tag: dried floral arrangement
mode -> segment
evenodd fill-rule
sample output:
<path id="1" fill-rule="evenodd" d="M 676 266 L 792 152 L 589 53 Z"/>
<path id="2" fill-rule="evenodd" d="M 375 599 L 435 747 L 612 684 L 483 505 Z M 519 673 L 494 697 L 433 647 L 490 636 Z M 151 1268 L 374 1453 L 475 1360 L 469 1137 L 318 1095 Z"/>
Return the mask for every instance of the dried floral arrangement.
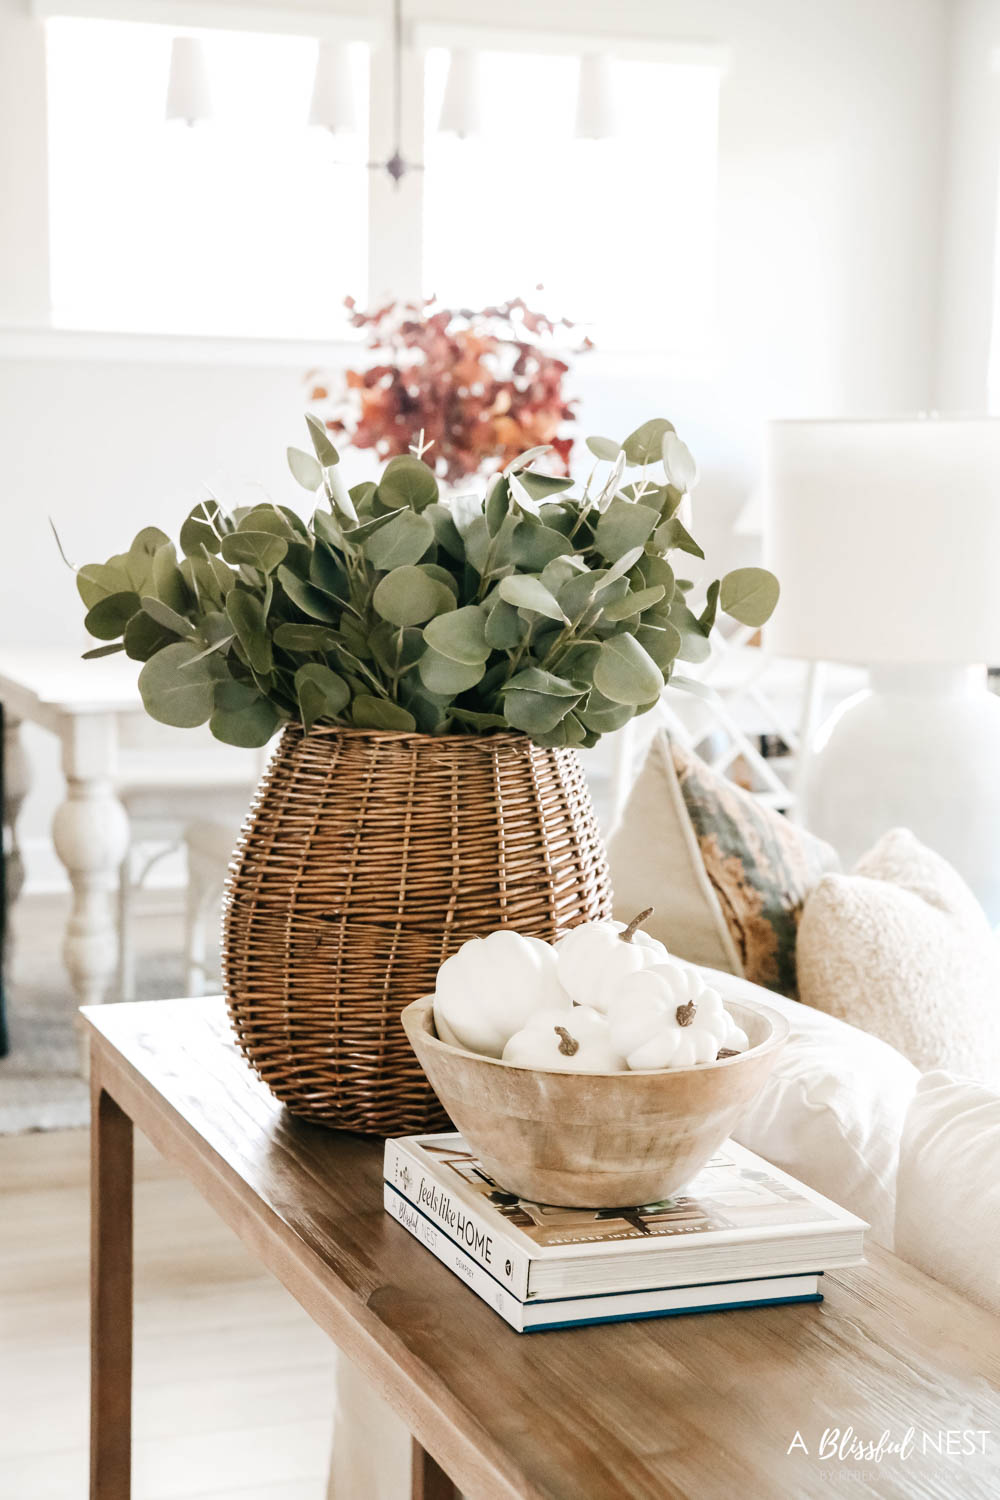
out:
<path id="1" fill-rule="evenodd" d="M 522 731 L 543 746 L 588 746 L 654 705 L 679 661 L 703 661 L 718 608 L 751 627 L 765 622 L 778 599 L 778 581 L 762 568 L 741 568 L 712 583 L 700 608 L 692 608 L 692 584 L 675 575 L 676 555 L 704 556 L 676 513 L 697 476 L 691 454 L 666 419 L 647 420 L 620 444 L 604 437 L 586 440 L 596 462 L 579 496 L 570 479 L 535 471 L 539 450 L 521 454 L 488 482 L 485 494 L 443 501 L 423 443 L 389 461 L 379 481 L 345 488 L 337 451 L 320 421 L 307 417 L 315 453 L 288 449 L 295 480 L 324 499 L 307 524 L 289 507 L 267 503 L 225 513 L 213 499 L 197 505 L 180 529 L 180 550 L 157 528 L 142 529 L 127 552 L 76 570 L 89 633 L 105 643 L 87 656 L 123 650 L 144 664 L 138 681 L 147 711 L 160 722 L 180 726 L 208 724 L 216 738 L 239 746 L 262 746 L 284 722 L 430 734 Z"/>
<path id="2" fill-rule="evenodd" d="M 475 474 L 488 475 L 533 447 L 548 446 L 552 470 L 565 475 L 574 440 L 565 427 L 574 417 L 574 402 L 564 396 L 563 383 L 569 367 L 554 348 L 556 337 L 564 344 L 574 325 L 531 310 L 521 298 L 475 311 L 442 308 L 433 297 L 421 304 L 391 302 L 369 313 L 347 299 L 352 326 L 367 331 L 372 361 L 366 369 L 346 371 L 346 396 L 324 425 L 335 436 L 343 435 L 352 447 L 374 449 L 382 460 L 407 453 L 415 433 L 422 430 L 433 447 L 430 462 L 438 477 L 452 484 Z M 312 400 L 325 402 L 331 394 L 325 384 L 313 384 Z M 591 348 L 590 339 L 582 339 L 580 351 Z"/>

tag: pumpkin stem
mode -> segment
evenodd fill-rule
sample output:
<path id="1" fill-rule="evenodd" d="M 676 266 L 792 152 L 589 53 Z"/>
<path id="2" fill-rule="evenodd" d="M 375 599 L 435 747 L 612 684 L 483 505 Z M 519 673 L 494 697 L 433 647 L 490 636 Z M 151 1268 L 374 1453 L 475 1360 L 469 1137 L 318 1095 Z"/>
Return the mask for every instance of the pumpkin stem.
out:
<path id="1" fill-rule="evenodd" d="M 675 1014 L 677 1023 L 681 1027 L 685 1027 L 693 1023 L 697 1009 L 696 1004 L 692 999 L 685 1004 L 677 1007 Z"/>
<path id="2" fill-rule="evenodd" d="M 653 914 L 654 908 L 648 907 L 635 916 L 623 931 L 618 934 L 620 940 L 626 943 L 630 943 L 637 932 L 648 918 Z"/>
<path id="3" fill-rule="evenodd" d="M 558 1050 L 561 1054 L 570 1057 L 574 1056 L 579 1051 L 580 1043 L 568 1031 L 565 1027 L 557 1025 L 553 1029 L 561 1039 L 559 1043 Z"/>

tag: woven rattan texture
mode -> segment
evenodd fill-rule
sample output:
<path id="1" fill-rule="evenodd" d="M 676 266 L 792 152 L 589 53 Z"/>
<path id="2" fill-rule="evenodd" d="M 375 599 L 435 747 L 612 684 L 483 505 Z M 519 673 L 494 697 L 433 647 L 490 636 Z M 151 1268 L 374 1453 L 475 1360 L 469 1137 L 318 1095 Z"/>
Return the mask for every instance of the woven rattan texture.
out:
<path id="1" fill-rule="evenodd" d="M 229 879 L 224 910 L 223 971 L 227 1003 L 242 1050 L 273 1092 L 295 1113 L 339 1128 L 384 1135 L 439 1127 L 445 1118 L 398 1022 L 402 1007 L 433 989 L 438 967 L 464 941 L 504 925 L 550 940 L 560 928 L 611 914 L 611 889 L 605 853 L 580 762 L 574 751 L 542 749 L 517 733 L 440 737 L 316 728 L 307 736 L 295 725 L 286 727 L 241 833 Z"/>

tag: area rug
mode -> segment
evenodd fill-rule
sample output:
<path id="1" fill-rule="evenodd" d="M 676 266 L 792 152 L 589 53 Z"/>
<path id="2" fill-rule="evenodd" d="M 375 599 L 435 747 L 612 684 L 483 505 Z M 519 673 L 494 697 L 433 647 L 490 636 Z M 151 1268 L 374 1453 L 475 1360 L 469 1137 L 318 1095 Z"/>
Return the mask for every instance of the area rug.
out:
<path id="1" fill-rule="evenodd" d="M 0 1135 L 83 1127 L 89 1122 L 89 1088 L 81 1073 L 75 1002 L 60 956 L 61 934 L 67 914 L 67 903 L 49 897 L 21 900 L 12 913 L 6 992 L 9 1045 L 8 1055 L 0 1060 Z M 184 994 L 181 925 L 175 911 L 143 913 L 137 921 L 138 999 L 158 999 Z"/>

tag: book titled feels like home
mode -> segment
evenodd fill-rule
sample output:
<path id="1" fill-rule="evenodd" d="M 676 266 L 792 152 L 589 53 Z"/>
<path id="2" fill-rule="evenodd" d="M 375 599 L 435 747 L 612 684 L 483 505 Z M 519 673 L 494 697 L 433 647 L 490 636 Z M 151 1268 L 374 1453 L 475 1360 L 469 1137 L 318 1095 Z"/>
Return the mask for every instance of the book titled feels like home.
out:
<path id="1" fill-rule="evenodd" d="M 623 1209 L 572 1209 L 535 1204 L 507 1192 L 487 1174 L 457 1133 L 388 1140 L 385 1155 L 385 1207 L 392 1216 L 519 1331 L 764 1303 L 819 1300 L 821 1271 L 861 1262 L 865 1223 L 744 1148 L 728 1141 L 683 1191 L 658 1203 Z"/>

